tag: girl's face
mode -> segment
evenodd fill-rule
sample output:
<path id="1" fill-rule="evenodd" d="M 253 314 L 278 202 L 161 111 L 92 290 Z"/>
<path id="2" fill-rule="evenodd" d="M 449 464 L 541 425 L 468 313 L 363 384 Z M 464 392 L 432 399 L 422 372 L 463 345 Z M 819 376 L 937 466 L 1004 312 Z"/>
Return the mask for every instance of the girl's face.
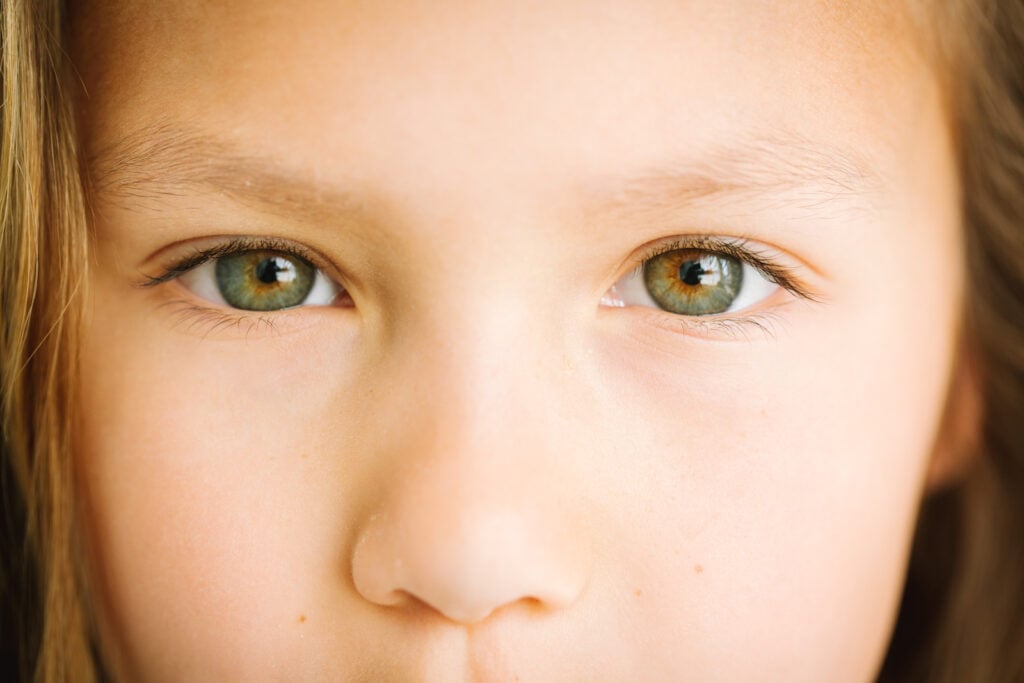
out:
<path id="1" fill-rule="evenodd" d="M 76 17 L 76 52 L 86 94 L 81 101 L 93 191 L 95 241 L 77 450 L 97 615 L 106 663 L 120 680 L 516 680 L 865 681 L 875 675 L 895 618 L 915 516 L 931 466 L 952 370 L 964 282 L 954 161 L 936 80 L 920 56 L 906 16 L 867 4 L 805 0 L 771 3 L 653 0 L 622 2 L 96 2 Z"/>

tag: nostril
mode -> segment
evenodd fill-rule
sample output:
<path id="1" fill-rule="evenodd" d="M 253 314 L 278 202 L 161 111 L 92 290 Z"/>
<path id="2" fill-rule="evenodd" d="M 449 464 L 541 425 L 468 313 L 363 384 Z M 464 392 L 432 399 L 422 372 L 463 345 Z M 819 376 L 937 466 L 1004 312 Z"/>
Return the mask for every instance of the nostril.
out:
<path id="1" fill-rule="evenodd" d="M 423 599 L 415 594 L 405 591 L 397 591 L 395 600 L 389 606 L 395 608 L 409 609 L 414 606 L 435 612 L 450 621 L 467 626 L 471 626 L 485 621 L 498 613 L 517 607 L 524 608 L 529 614 L 536 614 L 545 611 L 546 601 L 533 597 L 512 598 L 508 600 L 500 599 L 477 601 L 462 599 L 435 599 L 431 602 Z"/>
<path id="2" fill-rule="evenodd" d="M 474 516 L 461 516 L 450 524 L 438 526 L 437 519 L 426 521 L 421 517 L 404 518 L 397 515 L 377 515 L 368 522 L 354 548 L 352 560 L 352 577 L 356 590 L 367 600 L 381 606 L 406 610 L 428 607 L 452 622 L 467 625 L 479 623 L 503 608 L 518 605 L 534 613 L 560 609 L 574 602 L 582 591 L 589 569 L 574 552 L 572 544 L 555 537 L 547 526 L 538 524 L 533 516 L 510 514 L 506 509 L 485 514 L 478 510 Z"/>

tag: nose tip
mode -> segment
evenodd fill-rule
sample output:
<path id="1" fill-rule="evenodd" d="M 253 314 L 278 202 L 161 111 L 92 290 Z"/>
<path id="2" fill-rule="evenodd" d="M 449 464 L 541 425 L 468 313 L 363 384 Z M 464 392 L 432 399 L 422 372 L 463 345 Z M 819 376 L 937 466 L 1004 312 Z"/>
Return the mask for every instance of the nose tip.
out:
<path id="1" fill-rule="evenodd" d="M 580 553 L 574 551 L 572 543 L 542 524 L 531 524 L 528 516 L 495 511 L 454 518 L 425 512 L 403 520 L 387 514 L 375 515 L 364 529 L 353 552 L 352 575 L 356 589 L 366 600 L 379 605 L 400 608 L 418 604 L 426 605 L 452 622 L 470 626 L 483 621 L 498 610 L 513 605 L 544 612 L 562 609 L 575 602 L 584 588 L 588 569 Z"/>

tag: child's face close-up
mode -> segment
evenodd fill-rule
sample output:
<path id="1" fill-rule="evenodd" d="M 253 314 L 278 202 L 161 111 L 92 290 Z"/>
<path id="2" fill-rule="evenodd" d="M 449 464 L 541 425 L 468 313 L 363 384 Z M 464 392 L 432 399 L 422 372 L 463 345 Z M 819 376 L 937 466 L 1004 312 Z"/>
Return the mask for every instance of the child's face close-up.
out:
<path id="1" fill-rule="evenodd" d="M 79 107 L 90 166 L 93 244 L 75 457 L 84 502 L 88 579 L 106 667 L 116 680 L 615 681 L 869 681 L 878 671 L 897 611 L 918 507 L 935 472 L 965 288 L 955 160 L 940 84 L 905 7 L 809 0 L 764 3 L 675 0 L 519 2 L 122 2 L 94 0 L 75 16 L 75 61 L 84 85 Z"/>

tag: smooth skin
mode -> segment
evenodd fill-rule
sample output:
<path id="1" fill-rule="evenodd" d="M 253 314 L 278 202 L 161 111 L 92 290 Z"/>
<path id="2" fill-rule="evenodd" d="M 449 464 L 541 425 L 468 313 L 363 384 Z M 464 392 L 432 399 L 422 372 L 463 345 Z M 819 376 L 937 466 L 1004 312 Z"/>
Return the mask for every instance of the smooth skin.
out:
<path id="1" fill-rule="evenodd" d="M 74 16 L 75 58 L 84 86 L 80 107 L 92 185 L 94 243 L 76 452 L 94 603 L 105 664 L 116 681 L 870 681 L 881 663 L 896 615 L 917 509 L 943 459 L 939 436 L 958 358 L 957 336 L 965 287 L 955 163 L 939 88 L 907 18 L 889 3 L 688 1 L 402 2 L 92 1 Z M 701 319 L 666 312 L 639 298 L 615 297 L 650 247 L 695 235 L 746 240 L 757 253 L 786 269 L 810 300 L 780 287 L 743 310 Z M 272 237 L 308 250 L 340 295 L 331 302 L 268 312 L 235 311 L 203 298 L 188 276 L 140 287 L 184 258 L 233 236 Z"/>

